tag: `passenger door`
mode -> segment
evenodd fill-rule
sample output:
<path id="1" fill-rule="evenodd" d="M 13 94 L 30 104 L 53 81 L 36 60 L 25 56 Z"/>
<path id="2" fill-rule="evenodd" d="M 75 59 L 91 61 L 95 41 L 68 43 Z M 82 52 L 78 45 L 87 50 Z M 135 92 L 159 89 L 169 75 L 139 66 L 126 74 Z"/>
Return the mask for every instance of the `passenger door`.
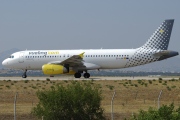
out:
<path id="1" fill-rule="evenodd" d="M 24 61 L 24 52 L 20 52 L 19 57 L 19 63 L 23 63 Z"/>

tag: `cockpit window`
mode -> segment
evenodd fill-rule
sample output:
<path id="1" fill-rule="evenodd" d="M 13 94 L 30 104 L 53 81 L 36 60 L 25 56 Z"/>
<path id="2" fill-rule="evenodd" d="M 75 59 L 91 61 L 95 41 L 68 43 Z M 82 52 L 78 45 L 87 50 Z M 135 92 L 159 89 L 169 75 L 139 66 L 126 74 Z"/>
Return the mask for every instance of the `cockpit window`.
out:
<path id="1" fill-rule="evenodd" d="M 12 55 L 8 58 L 14 58 L 14 55 Z"/>

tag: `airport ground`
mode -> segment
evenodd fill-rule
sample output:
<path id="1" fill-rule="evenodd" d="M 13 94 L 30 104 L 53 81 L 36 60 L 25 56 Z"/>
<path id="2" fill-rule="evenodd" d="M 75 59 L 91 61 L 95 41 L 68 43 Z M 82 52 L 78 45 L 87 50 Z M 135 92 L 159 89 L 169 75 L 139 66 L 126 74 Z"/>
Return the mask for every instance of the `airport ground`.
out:
<path id="1" fill-rule="evenodd" d="M 116 91 L 114 102 L 114 115 L 115 119 L 120 119 L 128 118 L 132 116 L 132 114 L 136 114 L 141 109 L 146 110 L 150 107 L 157 108 L 158 104 L 157 100 L 160 92 L 162 89 L 162 94 L 160 100 L 160 105 L 165 104 L 169 105 L 173 102 L 176 107 L 180 106 L 180 76 L 170 76 L 166 77 L 158 76 L 136 77 L 92 77 L 88 79 L 80 78 L 82 79 L 77 79 L 70 77 L 62 76 L 64 77 L 29 77 L 25 79 L 18 77 L 0 77 L 0 120 L 12 120 L 14 113 L 13 114 L 14 108 L 14 98 L 16 93 L 18 93 L 17 97 L 17 101 L 16 105 L 17 105 L 16 111 L 17 119 L 20 120 L 24 120 L 24 119 L 28 120 L 37 119 L 31 113 L 32 108 L 35 107 L 38 102 L 38 98 L 36 96 L 36 92 L 39 90 L 45 90 L 49 89 L 53 86 L 61 84 L 64 85 L 68 84 L 72 80 L 76 80 L 80 82 L 92 82 L 93 84 L 97 84 L 101 87 L 103 96 L 104 98 L 102 102 L 102 107 L 104 108 L 107 119 L 110 119 L 111 111 L 111 101 L 114 91 Z"/>
<path id="2" fill-rule="evenodd" d="M 41 77 L 30 77 L 32 76 L 25 78 L 15 76 L 17 77 L 0 77 L 0 81 L 3 80 L 13 80 L 17 81 L 22 80 L 44 80 L 48 79 L 53 80 L 143 80 L 141 79 L 146 80 L 155 80 L 153 79 L 158 80 L 160 78 L 164 78 L 162 79 L 167 80 L 174 78 L 175 79 L 179 79 L 180 77 L 180 76 L 162 76 L 158 75 L 150 76 L 133 76 L 129 77 L 125 76 L 126 77 L 116 76 L 93 76 L 89 78 L 82 78 L 84 77 L 78 78 L 74 78 L 74 76 L 69 75 L 67 76 L 59 76 L 51 77 L 47 76 Z"/>

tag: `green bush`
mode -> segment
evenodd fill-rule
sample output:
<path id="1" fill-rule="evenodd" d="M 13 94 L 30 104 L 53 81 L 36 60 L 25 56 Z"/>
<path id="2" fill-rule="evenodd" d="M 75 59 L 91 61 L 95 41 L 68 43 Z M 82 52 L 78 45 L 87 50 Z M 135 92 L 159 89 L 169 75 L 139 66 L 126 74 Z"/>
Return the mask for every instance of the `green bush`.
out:
<path id="1" fill-rule="evenodd" d="M 94 120 L 104 120 L 105 118 L 103 114 L 103 110 L 100 106 L 102 98 L 102 93 L 100 89 L 96 86 L 91 84 L 90 82 L 85 84 L 78 82 L 74 82 L 75 81 L 72 82 L 66 86 L 57 86 L 49 90 L 39 91 L 37 92 L 37 96 L 39 100 L 39 102 L 36 107 L 33 108 L 32 113 L 38 117 L 39 118 L 43 117 L 44 120 Z"/>
<path id="2" fill-rule="evenodd" d="M 152 81 L 150 80 L 148 80 L 149 84 L 152 84 Z"/>
<path id="3" fill-rule="evenodd" d="M 138 85 L 136 84 L 133 85 L 136 87 L 138 87 Z"/>
<path id="4" fill-rule="evenodd" d="M 28 83 L 30 81 L 26 80 L 25 79 L 24 83 Z"/>
<path id="5" fill-rule="evenodd" d="M 134 116 L 130 119 L 133 120 L 180 120 L 180 106 L 178 109 L 174 110 L 174 104 L 172 103 L 173 104 L 168 105 L 170 106 L 164 105 L 158 109 L 153 109 L 155 108 L 150 107 L 148 111 L 140 110 L 138 114 L 139 115 L 132 115 Z"/>

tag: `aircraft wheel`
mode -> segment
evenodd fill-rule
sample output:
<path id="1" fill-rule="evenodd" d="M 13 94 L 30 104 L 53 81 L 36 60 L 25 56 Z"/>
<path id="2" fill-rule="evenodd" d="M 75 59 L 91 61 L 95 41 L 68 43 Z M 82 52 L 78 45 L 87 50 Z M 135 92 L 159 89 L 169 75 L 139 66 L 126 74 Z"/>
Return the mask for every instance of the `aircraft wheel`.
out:
<path id="1" fill-rule="evenodd" d="M 26 78 L 28 76 L 24 74 L 23 73 L 22 78 Z"/>
<path id="2" fill-rule="evenodd" d="M 89 78 L 90 76 L 90 74 L 88 73 L 84 73 L 84 78 Z"/>
<path id="3" fill-rule="evenodd" d="M 26 74 L 27 70 L 25 70 L 24 75 L 23 73 L 22 78 L 26 78 L 28 76 Z"/>
<path id="4" fill-rule="evenodd" d="M 81 77 L 81 73 L 75 73 L 74 76 L 76 78 L 80 78 Z"/>

